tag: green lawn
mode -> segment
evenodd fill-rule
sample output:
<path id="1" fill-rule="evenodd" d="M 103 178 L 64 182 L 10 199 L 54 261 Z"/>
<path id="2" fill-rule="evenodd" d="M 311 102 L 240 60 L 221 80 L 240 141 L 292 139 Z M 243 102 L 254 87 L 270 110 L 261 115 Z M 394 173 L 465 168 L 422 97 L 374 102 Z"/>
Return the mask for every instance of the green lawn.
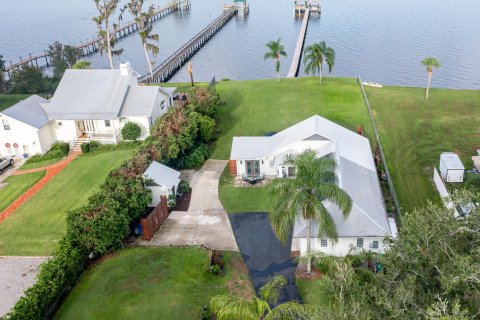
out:
<path id="1" fill-rule="evenodd" d="M 313 115 L 318 114 L 352 130 L 356 131 L 359 125 L 363 125 L 365 134 L 370 137 L 372 136 L 371 122 L 368 115 L 360 88 L 355 79 L 345 78 L 327 78 L 324 84 L 320 85 L 317 78 L 307 78 L 284 79 L 278 84 L 276 80 L 231 81 L 217 83 L 217 90 L 226 104 L 218 113 L 217 119 L 220 135 L 213 147 L 212 159 L 228 159 L 230 154 L 232 140 L 233 136 L 260 136 L 273 131 L 280 131 Z M 232 178 L 226 170 L 222 176 L 219 187 L 220 199 L 227 212 L 239 212 L 268 211 L 270 204 L 265 188 L 259 187 L 246 188 L 234 187 Z"/>
<path id="2" fill-rule="evenodd" d="M 78 207 L 85 203 L 88 198 L 104 180 L 108 173 L 119 166 L 123 161 L 131 156 L 132 150 L 121 150 L 123 151 L 108 152 L 89 157 L 81 157 L 77 159 L 55 177 L 42 189 L 0 225 L 0 255 L 49 255 L 54 248 L 56 243 L 65 233 L 65 213 L 67 209 Z"/>
<path id="3" fill-rule="evenodd" d="M 26 98 L 30 96 L 29 94 L 11 94 L 7 95 L 0 95 L 0 111 L 2 111 L 7 108 Z"/>
<path id="4" fill-rule="evenodd" d="M 233 180 L 235 178 L 230 175 L 228 165 L 223 172 L 219 182 L 219 197 L 225 209 L 228 213 L 255 212 L 266 212 L 270 211 L 271 203 L 265 187 L 251 186 L 253 187 L 234 187 Z"/>
<path id="5" fill-rule="evenodd" d="M 9 177 L 3 181 L 7 184 L 4 188 L 0 189 L 0 213 L 22 194 L 37 182 L 45 175 L 45 171 L 35 173 Z"/>
<path id="6" fill-rule="evenodd" d="M 309 304 L 315 307 L 320 308 L 327 306 L 332 301 L 332 297 L 330 297 L 328 292 L 326 292 L 321 283 L 321 279 L 310 280 L 298 279 L 297 277 L 296 283 L 297 287 L 302 298 L 305 304 Z"/>
<path id="7" fill-rule="evenodd" d="M 274 131 L 280 131 L 309 117 L 316 114 L 320 115 L 352 130 L 356 131 L 359 125 L 363 125 L 365 134 L 371 138 L 372 134 L 371 123 L 363 99 L 360 88 L 355 79 L 347 78 L 327 78 L 322 86 L 318 82 L 318 78 L 304 77 L 291 79 L 282 79 L 279 85 L 275 79 L 264 80 L 219 82 L 216 88 L 222 99 L 228 104 L 220 110 L 217 118 L 220 135 L 218 140 L 214 145 L 212 159 L 228 159 L 230 154 L 232 140 L 233 136 L 258 136 Z"/>
<path id="8" fill-rule="evenodd" d="M 439 197 L 431 178 L 433 174 L 433 165 L 438 168 L 440 152 L 453 151 L 458 153 L 466 166 L 472 165 L 471 156 L 476 155 L 476 150 L 480 148 L 480 91 L 464 90 L 431 89 L 429 100 L 425 100 L 425 89 L 417 88 L 394 87 L 372 88 L 368 87 L 367 91 L 374 113 L 389 167 L 400 203 L 404 211 L 409 211 L 416 207 L 426 204 L 428 198 L 439 202 Z"/>
<path id="9" fill-rule="evenodd" d="M 214 276 L 209 271 L 209 256 L 206 250 L 195 248 L 133 248 L 122 250 L 112 257 L 108 257 L 91 269 L 85 272 L 58 312 L 55 320 L 96 319 L 200 319 L 201 310 L 205 305 L 209 306 L 211 298 L 216 295 L 229 293 L 252 298 L 252 288 L 241 256 L 237 253 L 227 253 L 226 260 L 226 270 L 224 275 Z"/>

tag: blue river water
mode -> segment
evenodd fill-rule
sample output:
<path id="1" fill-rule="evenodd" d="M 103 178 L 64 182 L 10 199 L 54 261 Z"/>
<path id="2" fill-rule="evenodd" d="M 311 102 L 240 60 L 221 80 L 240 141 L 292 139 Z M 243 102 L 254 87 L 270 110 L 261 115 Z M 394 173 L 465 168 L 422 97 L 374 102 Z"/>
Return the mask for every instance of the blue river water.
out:
<path id="1" fill-rule="evenodd" d="M 336 61 L 332 75 L 346 77 L 361 76 L 364 80 L 377 82 L 388 85 L 426 86 L 426 73 L 420 62 L 425 56 L 435 56 L 441 61 L 442 67 L 434 71 L 432 86 L 437 87 L 480 89 L 480 7 L 475 0 L 322 0 L 322 15 L 310 17 L 305 46 L 315 42 L 323 41 L 336 50 Z M 237 79 L 253 79 L 275 77 L 274 61 L 264 61 L 265 43 L 280 38 L 288 55 L 281 63 L 281 73 L 284 77 L 288 71 L 301 24 L 293 15 L 293 0 L 250 0 L 250 14 L 245 18 L 235 17 L 192 58 L 195 81 L 208 81 L 211 77 Z M 0 0 L 0 53 L 8 63 L 18 61 L 20 56 L 41 53 L 51 43 L 57 40 L 65 44 L 75 44 L 93 38 L 96 32 L 96 25 L 91 19 L 96 13 L 93 0 Z M 222 13 L 223 5 L 232 0 L 192 0 L 192 9 L 187 12 L 173 14 L 155 23 L 154 32 L 159 34 L 160 53 L 155 59 L 158 64 Z M 119 41 L 117 46 L 124 49 L 124 54 L 115 61 L 129 60 L 138 72 L 143 74 L 147 72 L 147 66 L 138 35 L 134 34 Z M 105 55 L 94 54 L 88 58 L 96 68 L 109 67 Z M 189 81 L 185 66 L 170 81 Z M 168 0 L 149 0 L 154 4 L 165 5 Z M 305 75 L 301 65 L 300 76 Z"/>

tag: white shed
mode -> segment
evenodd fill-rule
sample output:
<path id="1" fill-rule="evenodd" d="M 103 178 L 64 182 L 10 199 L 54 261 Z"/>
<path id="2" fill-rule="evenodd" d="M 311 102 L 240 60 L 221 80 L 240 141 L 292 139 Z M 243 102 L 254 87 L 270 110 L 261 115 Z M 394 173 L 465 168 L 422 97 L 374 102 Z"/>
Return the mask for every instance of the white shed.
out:
<path id="1" fill-rule="evenodd" d="M 446 182 L 463 182 L 464 174 L 465 169 L 459 157 L 456 153 L 450 152 L 443 152 L 440 156 L 440 171 L 442 179 Z"/>
<path id="2" fill-rule="evenodd" d="M 160 197 L 163 195 L 167 196 L 172 195 L 176 195 L 177 190 L 180 182 L 180 172 L 177 171 L 155 161 L 152 162 L 145 172 L 144 171 L 143 177 L 146 181 L 146 187 L 152 191 L 152 199 L 149 205 L 151 207 L 156 207 L 160 202 Z"/>

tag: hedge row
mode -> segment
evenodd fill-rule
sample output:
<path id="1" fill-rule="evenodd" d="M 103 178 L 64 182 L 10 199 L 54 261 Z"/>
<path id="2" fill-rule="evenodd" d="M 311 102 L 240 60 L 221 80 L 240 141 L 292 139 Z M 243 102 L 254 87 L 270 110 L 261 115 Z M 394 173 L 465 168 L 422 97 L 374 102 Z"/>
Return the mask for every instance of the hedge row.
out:
<path id="1" fill-rule="evenodd" d="M 43 155 L 34 155 L 27 160 L 26 162 L 27 164 L 40 162 L 43 161 L 54 159 L 59 159 L 64 157 L 67 156 L 70 150 L 69 145 L 68 143 L 62 143 L 58 142 L 58 143 L 53 144 L 51 148 L 48 152 Z"/>
<path id="2" fill-rule="evenodd" d="M 86 266 L 94 259 L 123 247 L 125 239 L 128 235 L 130 222 L 139 218 L 150 201 L 151 193 L 144 186 L 142 175 L 152 160 L 173 164 L 178 167 L 177 160 L 183 166 L 195 164 L 206 157 L 208 149 L 205 143 L 212 139 L 215 128 L 215 121 L 194 105 L 187 108 L 173 108 L 158 120 L 152 129 L 151 136 L 143 142 L 141 147 L 132 158 L 126 161 L 118 168 L 110 172 L 99 191 L 90 197 L 84 206 L 67 212 L 67 229 L 65 237 L 60 241 L 53 257 L 41 266 L 35 285 L 25 291 L 25 295 L 19 300 L 12 311 L 2 318 L 12 320 L 38 320 L 50 318 L 63 299 L 73 287 Z M 220 105 L 218 96 L 213 89 L 208 89 L 208 94 L 216 96 L 208 98 L 202 90 L 202 101 L 215 101 L 215 106 L 208 106 L 203 102 L 202 107 L 210 113 Z"/>

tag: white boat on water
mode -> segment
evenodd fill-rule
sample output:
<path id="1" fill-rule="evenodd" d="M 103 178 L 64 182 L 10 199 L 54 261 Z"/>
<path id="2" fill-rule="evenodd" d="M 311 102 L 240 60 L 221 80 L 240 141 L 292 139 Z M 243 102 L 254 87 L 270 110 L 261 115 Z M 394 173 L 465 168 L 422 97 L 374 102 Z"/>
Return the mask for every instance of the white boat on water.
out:
<path id="1" fill-rule="evenodd" d="M 384 86 L 378 83 L 372 82 L 362 82 L 363 85 L 366 86 L 381 88 Z"/>

